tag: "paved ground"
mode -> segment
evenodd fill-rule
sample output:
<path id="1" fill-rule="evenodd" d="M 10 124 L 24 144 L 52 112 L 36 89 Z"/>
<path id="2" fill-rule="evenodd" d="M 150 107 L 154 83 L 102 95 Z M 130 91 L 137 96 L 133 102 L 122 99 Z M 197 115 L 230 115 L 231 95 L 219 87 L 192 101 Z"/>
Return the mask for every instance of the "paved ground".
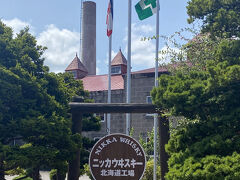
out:
<path id="1" fill-rule="evenodd" d="M 49 172 L 45 171 L 40 171 L 40 172 L 42 179 L 43 180 L 50 180 L 49 176 Z M 84 176 L 86 175 L 82 176 L 78 179 L 81 180 L 89 180 L 91 179 L 87 177 L 89 176 Z M 6 180 L 11 180 L 15 177 L 17 176 L 6 176 L 6 178 L 5 176 Z"/>

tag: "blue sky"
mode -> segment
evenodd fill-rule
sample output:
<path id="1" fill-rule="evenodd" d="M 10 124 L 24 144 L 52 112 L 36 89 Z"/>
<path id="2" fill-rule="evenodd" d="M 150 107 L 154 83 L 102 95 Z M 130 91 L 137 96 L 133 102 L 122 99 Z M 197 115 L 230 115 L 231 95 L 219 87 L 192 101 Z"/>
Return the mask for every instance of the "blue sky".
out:
<path id="1" fill-rule="evenodd" d="M 15 32 L 19 32 L 19 30 L 26 26 L 30 26 L 30 31 L 37 39 L 38 43 L 48 47 L 44 55 L 46 59 L 44 63 L 50 67 L 50 71 L 59 72 L 63 72 L 67 66 L 75 56 L 77 51 L 79 55 L 80 43 L 80 0 L 43 0 L 39 1 L 33 0 L 2 0 L 0 7 L 0 17 L 3 22 L 13 28 Z M 153 67 L 154 63 L 155 41 L 141 41 L 141 37 L 147 37 L 155 35 L 155 15 L 143 21 L 139 20 L 135 11 L 134 6 L 140 0 L 132 0 L 132 71 Z M 188 0 L 160 0 L 160 4 L 161 8 L 160 13 L 160 34 L 169 36 L 182 28 L 189 27 L 187 23 L 187 17 L 186 8 Z M 97 5 L 97 74 L 107 74 L 108 44 L 108 39 L 106 35 L 106 16 L 108 0 L 93 0 Z M 120 47 L 126 58 L 127 56 L 127 28 L 128 0 L 114 0 L 113 41 L 112 58 L 118 52 Z M 165 49 L 164 41 L 160 38 L 160 49 Z"/>

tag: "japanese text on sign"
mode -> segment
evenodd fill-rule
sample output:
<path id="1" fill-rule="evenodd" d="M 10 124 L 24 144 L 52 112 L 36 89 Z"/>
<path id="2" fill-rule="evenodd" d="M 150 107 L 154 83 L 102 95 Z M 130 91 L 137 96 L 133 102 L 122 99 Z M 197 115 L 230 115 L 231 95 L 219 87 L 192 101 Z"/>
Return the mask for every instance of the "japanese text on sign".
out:
<path id="1" fill-rule="evenodd" d="M 92 166 L 94 168 L 99 168 L 97 167 L 104 168 L 133 168 L 133 170 L 136 166 L 140 165 L 143 165 L 143 162 L 136 162 L 136 160 L 134 159 L 122 159 L 124 158 L 118 159 L 115 158 L 112 160 L 108 158 L 104 160 L 94 159 L 93 158 L 93 162 L 94 162 Z"/>
<path id="2" fill-rule="evenodd" d="M 115 170 L 107 169 L 109 170 L 103 169 L 101 171 L 101 176 L 114 176 L 118 177 L 129 176 L 134 177 L 135 173 L 135 171 L 133 170 L 121 170 L 119 169 Z"/>

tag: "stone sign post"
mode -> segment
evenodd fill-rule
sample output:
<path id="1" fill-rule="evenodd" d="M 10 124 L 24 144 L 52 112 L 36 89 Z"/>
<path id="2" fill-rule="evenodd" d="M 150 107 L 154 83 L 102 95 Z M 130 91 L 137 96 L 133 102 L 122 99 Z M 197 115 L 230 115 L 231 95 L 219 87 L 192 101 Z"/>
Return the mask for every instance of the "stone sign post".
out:
<path id="1" fill-rule="evenodd" d="M 113 134 L 106 136 L 101 139 L 96 143 L 92 149 L 89 160 L 90 169 L 93 177 L 97 180 L 140 180 L 143 175 L 145 170 L 146 160 L 145 154 L 143 149 L 139 143 L 131 137 L 123 134 Z"/>

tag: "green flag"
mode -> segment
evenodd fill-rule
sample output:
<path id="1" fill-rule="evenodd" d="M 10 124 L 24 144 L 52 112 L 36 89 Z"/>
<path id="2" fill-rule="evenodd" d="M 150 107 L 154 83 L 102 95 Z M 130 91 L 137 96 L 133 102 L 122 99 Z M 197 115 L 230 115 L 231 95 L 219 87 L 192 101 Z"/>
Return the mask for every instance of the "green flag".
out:
<path id="1" fill-rule="evenodd" d="M 147 18 L 151 16 L 155 13 L 157 12 L 157 4 L 156 0 L 140 0 L 135 6 L 136 11 L 140 20 L 146 19 Z"/>

